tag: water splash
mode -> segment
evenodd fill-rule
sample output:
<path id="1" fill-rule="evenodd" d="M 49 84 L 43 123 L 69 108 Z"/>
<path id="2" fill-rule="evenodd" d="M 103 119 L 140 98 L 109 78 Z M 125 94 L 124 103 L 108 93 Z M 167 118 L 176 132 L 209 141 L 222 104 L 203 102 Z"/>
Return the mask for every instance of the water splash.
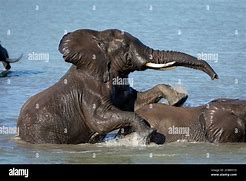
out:
<path id="1" fill-rule="evenodd" d="M 190 142 L 186 139 L 179 139 L 175 142 L 180 143 L 187 143 Z"/>
<path id="2" fill-rule="evenodd" d="M 146 146 L 145 142 L 144 144 L 143 142 L 143 138 L 137 133 L 136 132 L 129 134 L 122 138 L 117 137 L 117 138 L 113 139 L 109 139 L 105 140 L 105 142 L 99 144 L 102 144 L 106 146 L 129 146 L 133 147 L 138 146 Z"/>

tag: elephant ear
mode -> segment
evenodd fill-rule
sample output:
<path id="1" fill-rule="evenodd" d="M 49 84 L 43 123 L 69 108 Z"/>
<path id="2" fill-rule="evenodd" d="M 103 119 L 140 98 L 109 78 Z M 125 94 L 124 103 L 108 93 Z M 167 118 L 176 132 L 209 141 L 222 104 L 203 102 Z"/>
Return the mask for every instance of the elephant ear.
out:
<path id="1" fill-rule="evenodd" d="M 98 40 L 97 35 L 98 37 L 98 33 L 97 31 L 89 30 L 78 30 L 64 35 L 60 42 L 58 50 L 62 54 L 65 61 L 74 64 L 78 69 L 82 69 L 90 72 L 93 76 L 97 76 L 102 78 L 104 82 L 106 82 L 110 80 L 110 76 L 109 78 L 110 72 L 110 61 L 106 56 L 104 47 L 102 42 Z"/>

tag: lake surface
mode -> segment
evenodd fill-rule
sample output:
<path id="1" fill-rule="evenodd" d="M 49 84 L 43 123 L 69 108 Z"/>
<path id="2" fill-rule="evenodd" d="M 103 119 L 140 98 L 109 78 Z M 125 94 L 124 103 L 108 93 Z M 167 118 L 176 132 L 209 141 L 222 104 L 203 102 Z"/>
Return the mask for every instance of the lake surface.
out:
<path id="1" fill-rule="evenodd" d="M 156 49 L 160 49 L 181 51 L 196 56 L 202 55 L 219 75 L 220 79 L 213 81 L 203 72 L 185 68 L 179 68 L 167 72 L 153 71 L 135 72 L 129 76 L 134 80 L 133 87 L 141 92 L 157 84 L 164 83 L 179 87 L 187 91 L 190 97 L 184 106 L 195 106 L 203 104 L 220 97 L 246 99 L 246 22 L 245 18 L 246 6 L 246 1 L 220 0 L 216 1 L 210 0 L 174 0 L 170 2 L 161 0 L 150 1 L 144 0 L 131 0 L 121 1 L 107 0 L 103 1 L 95 0 L 76 0 L 72 1 L 50 0 L 0 0 L 0 40 L 3 46 L 7 48 L 11 57 L 16 57 L 23 53 L 22 61 L 12 65 L 12 71 L 9 77 L 0 79 L 0 127 L 15 127 L 21 106 L 29 97 L 54 84 L 69 68 L 70 64 L 64 62 L 62 56 L 57 49 L 61 37 L 67 32 L 82 28 L 101 30 L 115 28 L 126 31 L 137 37 L 145 44 Z M 8 135 L 0 134 L 0 163 L 202 163 L 233 163 L 246 164 L 246 143 L 221 144 L 176 142 L 159 146 L 155 145 L 142 146 L 136 145 L 130 141 L 124 141 L 116 142 L 111 140 L 105 143 L 92 145 L 88 144 L 72 145 L 33 145 L 22 142 L 13 134 Z M 39 56 L 38 61 L 34 56 Z"/>

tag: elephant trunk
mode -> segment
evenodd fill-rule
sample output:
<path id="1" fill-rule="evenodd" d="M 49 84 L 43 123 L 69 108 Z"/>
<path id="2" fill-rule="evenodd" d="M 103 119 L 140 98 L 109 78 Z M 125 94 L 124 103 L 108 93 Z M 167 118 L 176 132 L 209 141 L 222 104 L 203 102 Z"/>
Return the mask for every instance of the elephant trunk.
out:
<path id="1" fill-rule="evenodd" d="M 212 68 L 206 61 L 197 59 L 197 58 L 187 54 L 179 52 L 171 51 L 164 51 L 154 50 L 150 48 L 145 46 L 144 50 L 142 53 L 146 54 L 142 57 L 149 57 L 146 64 L 145 65 L 149 68 L 160 69 L 171 68 L 177 66 L 182 66 L 200 70 L 206 73 L 210 76 L 212 80 L 217 79 L 219 78 L 217 74 Z"/>

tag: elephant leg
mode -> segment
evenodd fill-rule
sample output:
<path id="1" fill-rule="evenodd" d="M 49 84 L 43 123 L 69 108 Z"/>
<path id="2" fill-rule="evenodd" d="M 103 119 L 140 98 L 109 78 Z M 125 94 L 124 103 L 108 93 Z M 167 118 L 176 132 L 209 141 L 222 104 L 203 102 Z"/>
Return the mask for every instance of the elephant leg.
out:
<path id="1" fill-rule="evenodd" d="M 156 103 L 162 98 L 166 98 L 169 104 L 169 105 L 178 106 L 182 105 L 187 99 L 188 97 L 188 95 L 183 93 L 180 93 L 175 90 L 169 85 L 163 84 L 159 84 L 148 90 L 144 92 L 137 92 L 137 95 L 133 94 L 135 98 L 132 100 L 135 100 L 134 107 L 134 111 L 135 111 L 148 104 Z M 125 127 L 120 129 L 118 133 L 119 136 L 124 136 L 133 132 L 132 127 L 128 126 Z"/>
<path id="2" fill-rule="evenodd" d="M 130 127 L 136 132 L 137 132 L 140 137 L 140 142 L 145 144 L 150 142 L 151 132 L 152 134 L 153 130 L 149 125 L 148 122 L 143 119 L 133 112 L 123 111 L 122 111 L 112 106 L 109 110 L 105 111 L 100 111 L 103 110 L 99 108 L 96 110 L 98 110 L 95 115 L 92 119 L 94 120 L 90 125 L 93 131 L 94 131 L 100 134 L 106 134 L 114 130 L 124 127 Z"/>
<path id="3" fill-rule="evenodd" d="M 166 98 L 169 104 L 170 105 L 179 106 L 183 104 L 186 100 L 188 97 L 188 95 L 183 93 L 178 92 L 175 90 L 169 85 L 161 84 L 160 84 L 144 92 L 138 92 L 137 95 L 137 100 L 136 98 L 134 109 L 135 111 L 144 106 L 148 104 L 155 103 L 156 103 L 162 98 Z"/>

